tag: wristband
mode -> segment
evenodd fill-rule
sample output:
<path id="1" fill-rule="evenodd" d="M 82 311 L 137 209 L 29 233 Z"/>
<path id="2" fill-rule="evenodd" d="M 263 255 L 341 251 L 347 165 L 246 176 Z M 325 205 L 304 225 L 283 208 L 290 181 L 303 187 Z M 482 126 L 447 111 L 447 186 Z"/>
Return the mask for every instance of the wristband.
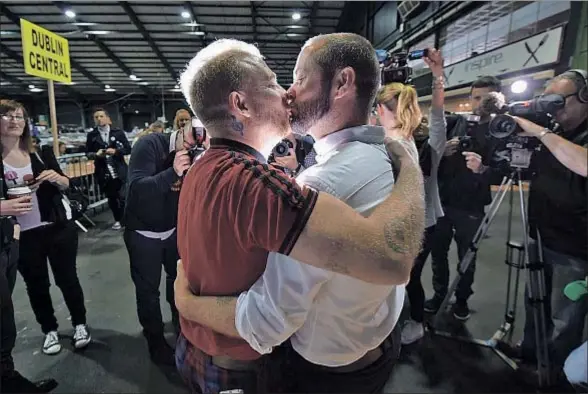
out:
<path id="1" fill-rule="evenodd" d="M 544 137 L 546 137 L 544 136 L 553 132 L 549 131 L 551 130 L 545 129 L 539 134 L 538 138 L 541 142 L 543 138 Z"/>

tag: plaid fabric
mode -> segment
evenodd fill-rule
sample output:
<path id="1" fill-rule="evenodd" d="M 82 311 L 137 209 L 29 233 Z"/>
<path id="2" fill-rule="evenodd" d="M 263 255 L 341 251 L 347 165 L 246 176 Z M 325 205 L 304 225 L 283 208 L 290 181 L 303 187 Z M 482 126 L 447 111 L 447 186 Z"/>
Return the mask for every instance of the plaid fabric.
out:
<path id="1" fill-rule="evenodd" d="M 227 390 L 242 389 L 245 394 L 265 393 L 265 387 L 258 387 L 259 378 L 257 373 L 253 371 L 230 371 L 219 367 L 213 364 L 210 356 L 204 353 L 192 345 L 183 335 L 179 336 L 175 351 L 176 363 L 177 369 L 189 388 L 191 393 L 217 394 L 221 391 Z"/>

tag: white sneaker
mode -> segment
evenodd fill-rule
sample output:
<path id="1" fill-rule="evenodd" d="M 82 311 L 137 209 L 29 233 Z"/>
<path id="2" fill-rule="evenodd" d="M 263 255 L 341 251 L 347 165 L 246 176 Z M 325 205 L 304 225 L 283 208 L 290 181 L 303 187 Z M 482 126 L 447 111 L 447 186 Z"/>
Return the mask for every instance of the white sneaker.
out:
<path id="1" fill-rule="evenodd" d="M 412 320 L 408 320 L 404 325 L 401 332 L 401 344 L 404 345 L 412 344 L 420 339 L 424 336 L 424 328 L 423 324 Z"/>
<path id="2" fill-rule="evenodd" d="M 122 226 L 120 222 L 115 222 L 113 226 L 112 227 L 113 230 L 119 230 L 123 227 Z"/>
<path id="3" fill-rule="evenodd" d="M 57 331 L 51 331 L 45 335 L 44 344 L 42 350 L 44 354 L 50 355 L 54 355 L 60 352 L 62 347 L 59 341 L 59 336 Z"/>
<path id="4" fill-rule="evenodd" d="M 78 325 L 74 327 L 74 331 L 73 340 L 75 349 L 80 349 L 86 347 L 91 341 L 91 336 L 88 330 L 87 325 Z"/>

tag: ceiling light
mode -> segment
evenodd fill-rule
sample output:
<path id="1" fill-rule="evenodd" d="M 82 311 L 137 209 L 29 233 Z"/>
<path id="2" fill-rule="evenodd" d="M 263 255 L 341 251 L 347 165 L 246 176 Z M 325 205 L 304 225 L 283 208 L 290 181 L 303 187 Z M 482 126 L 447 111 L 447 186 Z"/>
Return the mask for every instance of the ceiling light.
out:
<path id="1" fill-rule="evenodd" d="M 105 89 L 110 89 L 110 85 L 105 85 Z"/>
<path id="2" fill-rule="evenodd" d="M 31 84 L 29 85 L 28 86 L 29 89 L 34 89 L 35 87 L 35 86 Z"/>
<path id="3" fill-rule="evenodd" d="M 190 18 L 191 16 L 191 14 L 187 11 L 183 11 L 181 14 L 182 17 L 186 19 Z"/>
<path id="4" fill-rule="evenodd" d="M 128 77 L 132 80 L 136 80 L 137 78 L 137 76 L 133 74 L 132 74 Z"/>
<path id="5" fill-rule="evenodd" d="M 175 85 L 174 88 L 175 89 L 180 89 L 179 85 Z"/>
<path id="6" fill-rule="evenodd" d="M 525 91 L 527 88 L 527 82 L 524 80 L 518 80 L 513 83 L 512 82 L 511 89 L 512 93 L 519 94 L 525 92 Z"/>
<path id="7" fill-rule="evenodd" d="M 292 29 L 301 29 L 305 28 L 305 26 L 297 25 L 291 25 L 287 26 L 287 28 Z"/>
<path id="8" fill-rule="evenodd" d="M 16 34 L 18 33 L 14 31 L 10 31 L 0 30 L 0 35 L 11 35 Z"/>
<path id="9" fill-rule="evenodd" d="M 296 12 L 292 14 L 292 19 L 295 20 L 300 20 L 301 18 L 301 14 L 297 12 Z"/>
<path id="10" fill-rule="evenodd" d="M 106 92 L 113 92 L 117 90 L 112 88 L 111 88 L 107 88 L 103 90 Z"/>
<path id="11" fill-rule="evenodd" d="M 200 31 L 195 31 L 191 32 L 185 32 L 185 34 L 194 35 L 200 36 L 204 35 L 204 32 Z"/>
<path id="12" fill-rule="evenodd" d="M 301 35 L 297 33 L 296 33 L 287 33 L 286 35 L 289 37 L 296 37 Z"/>
<path id="13" fill-rule="evenodd" d="M 69 9 L 65 11 L 65 15 L 69 18 L 73 18 L 77 15 L 76 14 L 73 10 Z"/>
<path id="14" fill-rule="evenodd" d="M 89 22 L 72 22 L 73 25 L 80 26 L 93 26 L 98 24 L 99 23 Z"/>
<path id="15" fill-rule="evenodd" d="M 188 23 L 183 23 L 181 24 L 182 26 L 195 27 L 201 26 L 202 24 L 195 22 L 186 22 Z"/>
<path id="16" fill-rule="evenodd" d="M 42 89 L 37 88 L 34 88 L 30 89 L 30 92 L 42 92 Z"/>
<path id="17" fill-rule="evenodd" d="M 138 114 L 139 112 L 139 110 L 135 110 L 135 114 Z"/>
<path id="18" fill-rule="evenodd" d="M 0 86 L 10 85 L 12 84 L 8 81 L 0 81 Z"/>
<path id="19" fill-rule="evenodd" d="M 98 30 L 96 31 L 88 31 L 84 32 L 87 34 L 102 35 L 110 34 L 112 32 L 108 31 L 104 31 Z"/>
<path id="20" fill-rule="evenodd" d="M 141 81 L 143 82 L 140 82 L 137 84 L 142 85 L 149 85 L 149 82 L 145 81 Z"/>

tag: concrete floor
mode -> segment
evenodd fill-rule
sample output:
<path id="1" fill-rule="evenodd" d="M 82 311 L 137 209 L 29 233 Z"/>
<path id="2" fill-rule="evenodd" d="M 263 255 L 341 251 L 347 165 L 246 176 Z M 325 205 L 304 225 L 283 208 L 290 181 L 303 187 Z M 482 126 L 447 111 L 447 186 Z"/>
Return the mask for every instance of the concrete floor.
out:
<path id="1" fill-rule="evenodd" d="M 85 292 L 88 317 L 94 343 L 82 352 L 74 352 L 67 338 L 63 339 L 64 349 L 58 356 L 45 356 L 41 351 L 43 337 L 32 313 L 23 283 L 19 276 L 14 294 L 17 328 L 19 334 L 14 354 L 17 367 L 25 376 L 35 379 L 54 376 L 60 384 L 55 393 L 121 393 L 182 393 L 186 392 L 176 372 L 156 367 L 150 361 L 136 315 L 134 290 L 129 273 L 128 257 L 122 238 L 122 233 L 109 230 L 110 213 L 96 215 L 97 226 L 81 236 L 78 259 L 78 272 Z M 489 350 L 434 336 L 428 335 L 420 343 L 403 349 L 402 359 L 390 379 L 386 392 L 421 393 L 464 392 L 531 392 L 532 389 L 517 382 L 509 368 Z M 506 200 L 489 232 L 490 237 L 483 240 L 479 253 L 474 294 L 471 299 L 472 316 L 464 326 L 449 325 L 477 338 L 488 339 L 503 321 L 506 285 L 505 246 L 507 207 Z M 53 285 L 52 293 L 62 335 L 72 337 L 68 311 L 57 288 Z M 431 270 L 427 264 L 423 277 L 427 295 L 431 295 Z M 519 309 L 515 338 L 520 338 L 523 311 Z M 514 231 L 515 240 L 520 234 L 520 221 L 518 213 Z M 170 320 L 169 308 L 161 301 L 165 319 Z M 451 256 L 455 267 L 455 248 L 452 246 Z"/>

